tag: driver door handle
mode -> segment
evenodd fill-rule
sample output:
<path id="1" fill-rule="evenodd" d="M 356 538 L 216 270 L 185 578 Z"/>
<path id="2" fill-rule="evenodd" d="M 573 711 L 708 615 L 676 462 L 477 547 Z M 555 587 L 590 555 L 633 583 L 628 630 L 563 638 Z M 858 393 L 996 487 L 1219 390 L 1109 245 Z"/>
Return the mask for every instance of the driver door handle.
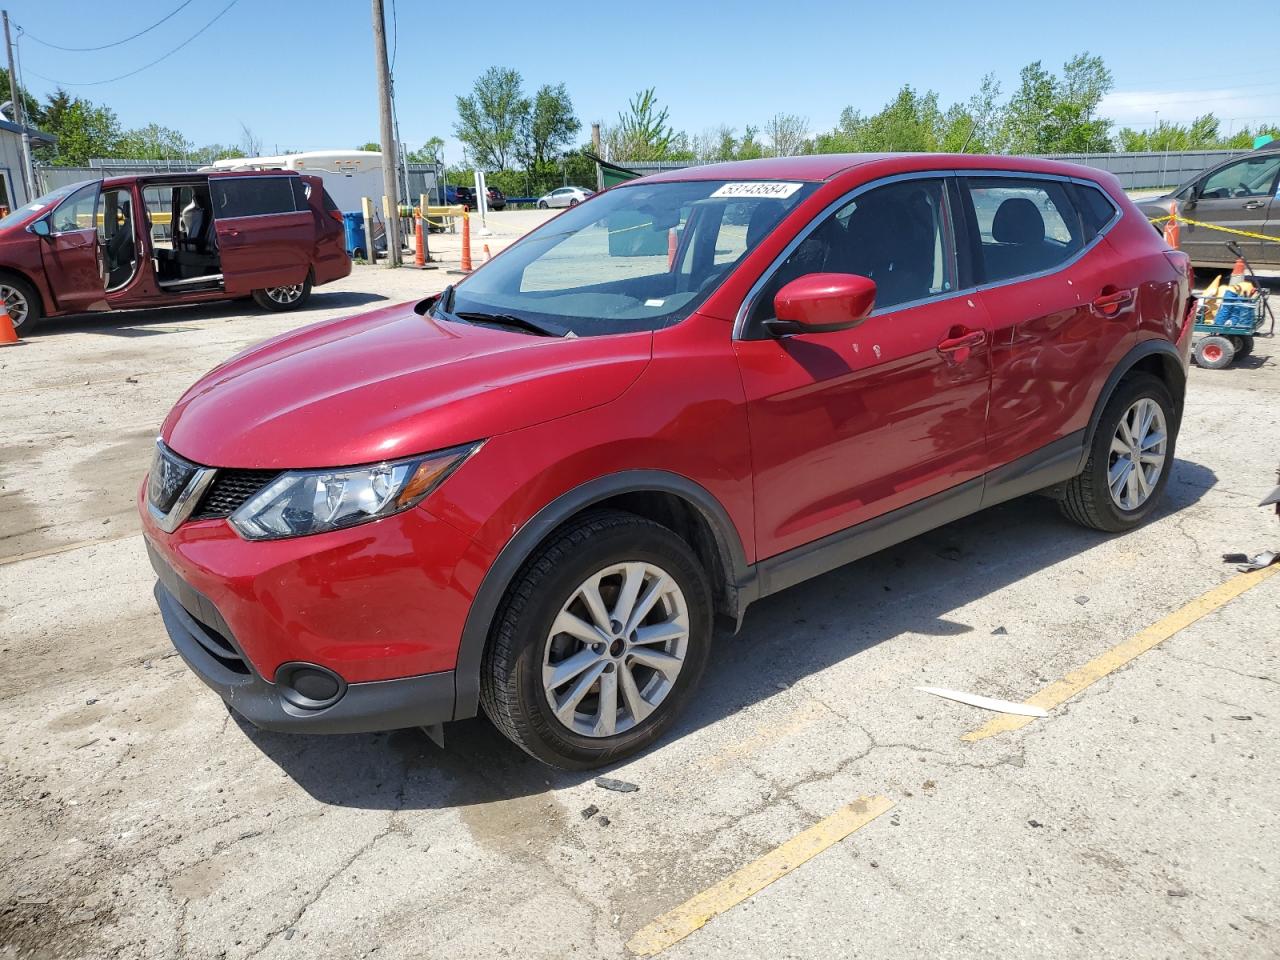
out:
<path id="1" fill-rule="evenodd" d="M 937 350 L 942 353 L 950 353 L 965 349 L 979 346 L 985 342 L 986 334 L 984 330 L 976 330 L 943 339 L 937 346 Z"/>
<path id="2" fill-rule="evenodd" d="M 1266 204 L 1261 200 L 1250 200 L 1243 205 L 1243 209 L 1253 210 L 1262 208 Z"/>

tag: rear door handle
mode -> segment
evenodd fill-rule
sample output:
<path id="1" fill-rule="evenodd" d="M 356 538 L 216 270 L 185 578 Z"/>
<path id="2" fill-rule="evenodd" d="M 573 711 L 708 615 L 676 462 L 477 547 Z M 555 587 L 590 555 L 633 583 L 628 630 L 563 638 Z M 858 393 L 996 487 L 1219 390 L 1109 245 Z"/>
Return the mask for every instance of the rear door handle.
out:
<path id="1" fill-rule="evenodd" d="M 1098 313 L 1106 317 L 1112 317 L 1118 314 L 1122 307 L 1133 301 L 1134 295 L 1132 290 L 1120 290 L 1102 294 L 1093 300 L 1092 304 Z"/>
<path id="2" fill-rule="evenodd" d="M 937 346 L 938 351 L 942 353 L 949 353 L 979 346 L 986 341 L 986 333 L 982 329 L 943 339 Z"/>
<path id="3" fill-rule="evenodd" d="M 1265 202 L 1261 200 L 1253 200 L 1246 202 L 1242 208 L 1250 210 L 1259 209 L 1265 206 Z"/>

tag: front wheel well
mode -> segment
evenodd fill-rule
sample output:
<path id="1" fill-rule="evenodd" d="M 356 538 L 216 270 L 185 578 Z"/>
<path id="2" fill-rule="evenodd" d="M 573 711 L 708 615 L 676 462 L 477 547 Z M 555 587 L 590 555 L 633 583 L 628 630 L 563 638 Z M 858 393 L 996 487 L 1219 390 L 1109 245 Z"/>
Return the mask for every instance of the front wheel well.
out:
<path id="1" fill-rule="evenodd" d="M 712 587 L 716 612 L 736 618 L 738 611 L 737 592 L 728 575 L 722 545 L 711 523 L 698 507 L 676 494 L 663 491 L 631 491 L 613 496 L 593 503 L 582 511 L 566 519 L 565 523 L 573 522 L 583 512 L 602 509 L 613 509 L 646 518 L 673 531 L 692 548 L 707 571 Z"/>

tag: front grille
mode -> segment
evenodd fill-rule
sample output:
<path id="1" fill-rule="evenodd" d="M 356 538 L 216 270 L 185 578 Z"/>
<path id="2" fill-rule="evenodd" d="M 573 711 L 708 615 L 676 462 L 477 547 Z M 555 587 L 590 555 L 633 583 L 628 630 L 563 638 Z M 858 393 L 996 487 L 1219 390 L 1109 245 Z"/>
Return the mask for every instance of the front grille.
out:
<path id="1" fill-rule="evenodd" d="M 218 471 L 201 501 L 191 516 L 193 520 L 223 518 L 230 515 L 252 496 L 280 475 L 282 471 L 238 469 L 224 469 Z"/>

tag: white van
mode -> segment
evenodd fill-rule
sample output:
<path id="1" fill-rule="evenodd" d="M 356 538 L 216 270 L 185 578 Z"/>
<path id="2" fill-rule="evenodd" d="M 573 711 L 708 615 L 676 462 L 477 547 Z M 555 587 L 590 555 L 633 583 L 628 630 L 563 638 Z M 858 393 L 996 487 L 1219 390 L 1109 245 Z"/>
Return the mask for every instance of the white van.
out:
<path id="1" fill-rule="evenodd" d="M 325 188 L 340 210 L 347 212 L 361 210 L 361 197 L 369 197 L 375 201 L 375 210 L 385 192 L 382 171 L 382 154 L 378 152 L 347 150 L 307 152 L 277 156 L 246 158 L 230 158 L 217 161 L 210 167 L 200 168 L 205 171 L 250 170 L 295 170 L 303 174 L 321 177 Z"/>

